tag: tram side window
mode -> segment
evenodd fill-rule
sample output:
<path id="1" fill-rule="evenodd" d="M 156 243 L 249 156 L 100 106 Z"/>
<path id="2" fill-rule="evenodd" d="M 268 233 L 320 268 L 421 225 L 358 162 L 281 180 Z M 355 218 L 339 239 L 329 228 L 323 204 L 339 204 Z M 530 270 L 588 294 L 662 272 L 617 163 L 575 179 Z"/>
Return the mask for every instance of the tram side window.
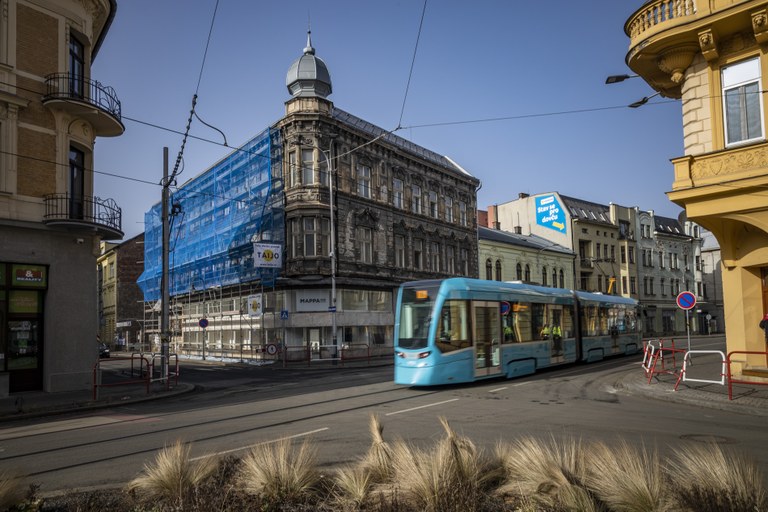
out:
<path id="1" fill-rule="evenodd" d="M 453 300 L 445 302 L 441 311 L 440 318 L 440 323 L 436 332 L 436 345 L 442 353 L 450 352 L 471 346 L 471 342 L 469 332 L 469 324 L 468 305 L 467 301 Z"/>
<path id="2" fill-rule="evenodd" d="M 582 323 L 585 336 L 595 336 L 599 334 L 599 308 L 593 304 L 587 304 L 582 310 Z"/>
<path id="3" fill-rule="evenodd" d="M 523 302 L 510 302 L 510 311 L 504 318 L 504 338 L 505 342 L 524 342 L 533 340 L 532 331 L 531 304 Z"/>
<path id="4" fill-rule="evenodd" d="M 623 305 L 619 305 L 611 309 L 609 320 L 609 325 L 612 333 L 614 329 L 619 334 L 636 332 L 637 327 L 636 312 L 634 308 L 629 308 Z"/>

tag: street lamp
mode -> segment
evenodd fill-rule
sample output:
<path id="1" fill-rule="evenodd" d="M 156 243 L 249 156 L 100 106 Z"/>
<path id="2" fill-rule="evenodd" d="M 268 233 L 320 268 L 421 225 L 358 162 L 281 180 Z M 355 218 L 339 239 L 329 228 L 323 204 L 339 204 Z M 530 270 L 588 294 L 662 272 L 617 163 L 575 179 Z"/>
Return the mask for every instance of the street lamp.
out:
<path id="1" fill-rule="evenodd" d="M 639 77 L 636 75 L 620 74 L 622 75 L 612 75 L 607 77 L 605 83 L 606 84 L 611 84 L 621 82 L 631 78 Z"/>
<path id="2" fill-rule="evenodd" d="M 628 79 L 639 77 L 639 75 L 634 75 L 623 74 L 619 75 L 611 75 L 606 78 L 605 84 L 612 84 L 622 82 Z M 650 96 L 643 98 L 628 105 L 629 108 L 637 108 L 644 105 L 651 99 L 656 96 L 657 96 L 661 93 L 657 92 Z"/>
<path id="3" fill-rule="evenodd" d="M 648 97 L 643 97 L 642 99 L 632 103 L 627 106 L 630 108 L 637 108 L 645 104 L 652 98 L 659 95 L 661 93 L 657 92 L 656 93 Z"/>

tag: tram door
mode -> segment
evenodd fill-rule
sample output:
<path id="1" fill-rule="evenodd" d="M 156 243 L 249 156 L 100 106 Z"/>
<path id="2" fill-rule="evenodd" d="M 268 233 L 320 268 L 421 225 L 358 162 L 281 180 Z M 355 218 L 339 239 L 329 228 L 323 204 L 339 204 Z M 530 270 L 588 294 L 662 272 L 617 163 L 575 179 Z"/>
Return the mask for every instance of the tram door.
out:
<path id="1" fill-rule="evenodd" d="M 479 377 L 500 374 L 501 345 L 502 335 L 500 306 L 498 302 L 478 302 L 472 302 L 473 320 L 472 324 L 474 330 L 473 335 L 475 351 L 475 376 Z"/>

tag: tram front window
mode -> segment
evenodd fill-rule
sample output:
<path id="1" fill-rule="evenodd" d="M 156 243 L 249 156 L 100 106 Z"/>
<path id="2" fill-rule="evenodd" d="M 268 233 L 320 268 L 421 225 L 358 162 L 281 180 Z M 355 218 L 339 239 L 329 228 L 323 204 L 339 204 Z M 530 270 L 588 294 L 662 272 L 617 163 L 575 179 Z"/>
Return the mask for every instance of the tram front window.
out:
<path id="1" fill-rule="evenodd" d="M 418 349 L 427 347 L 428 341 L 428 334 L 436 295 L 439 287 L 419 287 L 417 288 L 403 288 L 400 310 L 400 320 L 397 343 L 400 348 L 409 349 Z"/>

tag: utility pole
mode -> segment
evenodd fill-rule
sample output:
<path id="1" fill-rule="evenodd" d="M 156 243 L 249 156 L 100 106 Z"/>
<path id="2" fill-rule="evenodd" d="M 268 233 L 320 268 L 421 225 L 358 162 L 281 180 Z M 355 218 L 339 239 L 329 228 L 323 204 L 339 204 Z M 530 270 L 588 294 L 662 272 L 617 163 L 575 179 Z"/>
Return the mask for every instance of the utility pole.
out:
<path id="1" fill-rule="evenodd" d="M 169 302 L 170 298 L 169 287 L 169 238 L 170 240 L 169 209 L 170 183 L 168 172 L 169 171 L 168 158 L 168 147 L 163 147 L 163 170 L 161 214 L 162 222 L 162 265 L 161 288 L 161 323 L 160 327 L 161 345 L 161 378 L 166 383 L 168 378 L 169 348 L 169 340 L 170 336 L 169 327 Z"/>

